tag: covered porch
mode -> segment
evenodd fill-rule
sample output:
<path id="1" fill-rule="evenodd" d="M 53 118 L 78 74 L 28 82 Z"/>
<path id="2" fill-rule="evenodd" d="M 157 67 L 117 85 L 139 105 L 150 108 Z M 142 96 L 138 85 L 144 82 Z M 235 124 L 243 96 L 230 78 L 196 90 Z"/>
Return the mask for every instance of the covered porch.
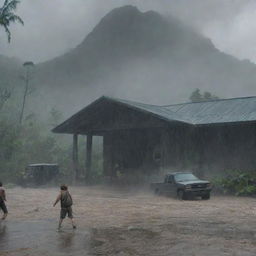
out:
<path id="1" fill-rule="evenodd" d="M 119 174 L 132 173 L 139 170 L 144 174 L 149 175 L 157 172 L 167 164 L 167 157 L 169 149 L 170 137 L 170 127 L 184 132 L 192 128 L 184 122 L 175 120 L 171 121 L 164 118 L 158 115 L 158 109 L 154 106 L 149 107 L 143 104 L 117 100 L 105 97 L 102 97 L 83 109 L 60 125 L 53 129 L 53 132 L 71 134 L 73 137 L 73 162 L 74 180 L 79 179 L 80 173 L 78 169 L 78 140 L 80 135 L 86 136 L 85 175 L 85 179 L 89 181 L 92 170 L 92 156 L 94 135 L 103 137 L 103 175 L 109 177 L 115 177 Z M 150 112 L 148 108 L 152 108 Z"/>
<path id="2" fill-rule="evenodd" d="M 243 170 L 256 170 L 256 97 L 242 98 L 170 105 L 166 106 L 159 106 L 105 97 L 101 97 L 52 130 L 56 133 L 73 134 L 73 167 L 75 179 L 79 179 L 78 160 L 78 135 L 86 136 L 85 179 L 89 180 L 92 173 L 92 148 L 94 136 L 101 136 L 103 140 L 103 155 L 103 176 L 114 177 L 118 174 L 132 174 L 141 173 L 145 175 L 157 174 L 162 170 L 170 171 L 188 168 L 203 177 L 205 172 L 212 174 L 217 172 L 221 173 L 226 170 L 238 169 Z"/>

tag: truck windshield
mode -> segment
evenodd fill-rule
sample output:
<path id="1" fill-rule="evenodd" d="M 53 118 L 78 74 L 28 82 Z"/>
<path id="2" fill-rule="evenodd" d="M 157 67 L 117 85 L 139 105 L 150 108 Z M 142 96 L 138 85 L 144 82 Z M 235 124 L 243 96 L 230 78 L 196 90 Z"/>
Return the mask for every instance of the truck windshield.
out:
<path id="1" fill-rule="evenodd" d="M 198 180 L 197 176 L 196 178 L 192 173 L 183 173 L 179 174 L 176 174 L 174 177 L 176 182 L 187 181 L 191 181 Z"/>

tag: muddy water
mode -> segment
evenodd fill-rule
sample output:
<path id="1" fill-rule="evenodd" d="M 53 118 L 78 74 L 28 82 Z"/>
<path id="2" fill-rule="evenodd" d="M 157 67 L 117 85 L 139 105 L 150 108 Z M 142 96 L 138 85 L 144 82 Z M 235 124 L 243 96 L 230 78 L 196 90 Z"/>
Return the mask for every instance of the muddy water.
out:
<path id="1" fill-rule="evenodd" d="M 56 221 L 50 220 L 39 220 L 35 221 L 7 221 L 0 223 L 0 255 L 16 255 L 14 256 L 23 255 L 61 255 L 87 255 L 89 239 L 89 231 L 73 230 L 71 226 L 66 225 L 61 231 L 56 231 Z"/>
<path id="2" fill-rule="evenodd" d="M 180 201 L 169 197 L 157 197 L 146 191 L 139 191 L 95 186 L 97 187 L 71 187 L 70 191 L 74 199 L 73 212 L 78 229 L 73 232 L 67 219 L 65 220 L 62 233 L 56 233 L 57 221 L 59 214 L 59 205 L 51 207 L 58 194 L 58 188 L 43 188 L 31 189 L 15 188 L 7 190 L 9 215 L 7 221 L 2 222 L 0 229 L 0 256 L 55 256 L 69 255 L 140 256 L 167 256 L 171 255 L 180 256 L 188 255 L 193 256 L 256 256 L 256 202 L 255 198 L 244 198 L 221 196 L 214 196 L 209 200 Z"/>

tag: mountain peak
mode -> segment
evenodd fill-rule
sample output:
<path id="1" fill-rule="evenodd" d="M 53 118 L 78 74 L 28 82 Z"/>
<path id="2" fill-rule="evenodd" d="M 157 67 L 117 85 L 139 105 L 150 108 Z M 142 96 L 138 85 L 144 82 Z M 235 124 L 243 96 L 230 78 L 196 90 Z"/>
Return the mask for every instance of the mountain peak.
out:
<path id="1" fill-rule="evenodd" d="M 116 17 L 117 18 L 121 16 L 121 17 L 130 16 L 157 16 L 158 18 L 162 16 L 161 15 L 155 11 L 151 10 L 146 12 L 142 12 L 135 6 L 130 5 L 126 5 L 126 6 L 119 7 L 114 9 L 108 13 L 105 17 L 106 18 L 112 17 Z"/>
<path id="2" fill-rule="evenodd" d="M 134 28 L 134 26 L 136 27 L 142 23 L 148 23 L 152 18 L 155 22 L 157 20 L 163 22 L 164 19 L 163 19 L 161 15 L 154 11 L 142 12 L 136 7 L 134 6 L 128 5 L 122 7 L 116 8 L 111 11 L 103 17 L 99 23 L 95 28 L 94 31 L 96 31 L 100 30 L 100 32 L 104 29 L 110 28 L 108 29 L 112 31 L 116 28 L 127 30 L 130 27 Z"/>
<path id="3" fill-rule="evenodd" d="M 141 14 L 141 13 L 137 7 L 135 6 L 130 5 L 126 5 L 126 6 L 119 7 L 114 9 L 108 13 L 105 17 L 108 16 L 112 16 L 118 14 L 118 15 L 123 14 L 123 15 L 138 14 L 136 15 Z"/>
<path id="4" fill-rule="evenodd" d="M 164 17 L 154 11 L 142 12 L 134 6 L 129 5 L 117 8 L 106 14 L 79 46 L 68 53 L 38 66 L 38 77 L 41 84 L 47 84 L 53 87 L 70 88 L 71 85 L 84 88 L 93 88 L 103 94 L 109 90 L 113 92 L 125 93 L 129 91 L 139 91 L 143 95 L 158 95 L 159 99 L 169 98 L 172 93 L 173 97 L 184 95 L 195 88 L 200 88 L 208 91 L 214 87 L 213 93 L 221 95 L 223 83 L 232 88 L 246 87 L 252 91 L 256 78 L 255 65 L 249 63 L 245 64 L 217 50 L 210 40 L 199 34 L 175 17 Z"/>
<path id="5" fill-rule="evenodd" d="M 99 23 L 80 45 L 79 48 L 88 47 L 90 45 L 95 49 L 95 45 L 99 45 L 101 50 L 101 54 L 108 53 L 111 47 L 115 53 L 115 55 L 123 54 L 129 56 L 131 52 L 135 55 L 139 52 L 146 50 L 146 51 L 150 50 L 161 41 L 166 41 L 167 37 L 169 42 L 169 28 L 168 21 L 155 11 L 142 12 L 135 6 L 128 5 L 123 7 L 116 8 L 104 16 Z"/>

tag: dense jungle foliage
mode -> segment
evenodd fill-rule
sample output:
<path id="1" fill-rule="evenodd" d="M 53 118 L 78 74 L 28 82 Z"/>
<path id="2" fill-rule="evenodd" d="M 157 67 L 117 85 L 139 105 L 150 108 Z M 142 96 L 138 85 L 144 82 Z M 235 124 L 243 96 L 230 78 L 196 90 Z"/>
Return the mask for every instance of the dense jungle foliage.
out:
<path id="1" fill-rule="evenodd" d="M 49 113 L 46 113 L 46 118 L 40 118 L 40 116 L 33 112 L 32 108 L 25 107 L 23 122 L 20 122 L 21 108 L 23 102 L 22 91 L 8 89 L 9 87 L 0 85 L 0 180 L 12 183 L 19 183 L 23 176 L 27 165 L 37 163 L 58 163 L 60 166 L 60 173 L 59 178 L 61 182 L 70 181 L 72 174 L 72 137 L 70 136 L 53 134 L 50 130 L 63 120 L 62 114 L 57 110 L 53 108 Z M 102 171 L 102 159 L 100 143 L 96 138 L 93 155 L 93 166 L 94 170 L 92 180 L 101 175 Z M 84 166 L 86 137 L 80 136 L 79 143 L 80 174 L 84 173 Z M 27 96 L 27 102 L 34 96 L 31 94 Z"/>
<path id="2" fill-rule="evenodd" d="M 234 170 L 232 171 L 228 171 L 226 176 L 218 179 L 215 182 L 216 188 L 225 194 L 233 194 L 239 196 L 248 196 L 256 195 L 256 173 L 254 172 L 247 172 L 239 170 Z"/>

